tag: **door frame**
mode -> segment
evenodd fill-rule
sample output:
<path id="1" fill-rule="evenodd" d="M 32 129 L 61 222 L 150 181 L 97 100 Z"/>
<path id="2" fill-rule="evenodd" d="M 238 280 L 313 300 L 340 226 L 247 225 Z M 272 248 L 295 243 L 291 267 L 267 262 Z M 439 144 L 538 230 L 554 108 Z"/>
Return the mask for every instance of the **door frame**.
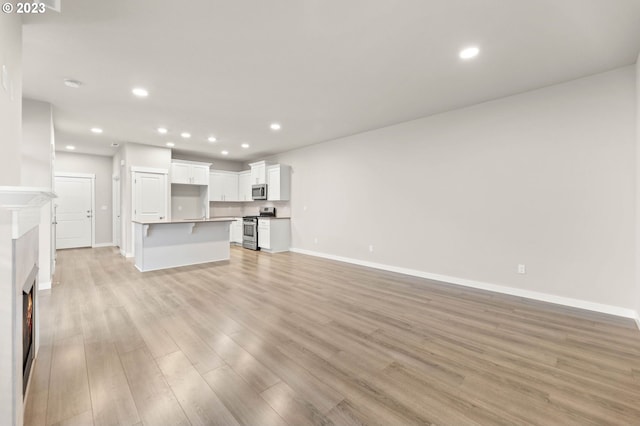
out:
<path id="1" fill-rule="evenodd" d="M 120 175 L 113 175 L 112 178 L 112 241 L 115 246 L 122 248 L 121 237 L 121 228 L 122 226 L 121 219 L 122 212 L 121 200 Z"/>
<path id="2" fill-rule="evenodd" d="M 54 179 L 59 177 L 74 178 L 91 179 L 91 207 L 92 211 L 91 216 L 91 247 L 94 248 L 95 246 L 95 217 L 96 213 L 95 204 L 95 174 L 82 173 L 66 172 L 55 172 Z M 54 222 L 58 223 L 57 222 L 57 211 L 56 216 Z M 56 234 L 57 236 L 57 230 L 55 230 Z M 57 250 L 57 244 L 56 247 Z"/>

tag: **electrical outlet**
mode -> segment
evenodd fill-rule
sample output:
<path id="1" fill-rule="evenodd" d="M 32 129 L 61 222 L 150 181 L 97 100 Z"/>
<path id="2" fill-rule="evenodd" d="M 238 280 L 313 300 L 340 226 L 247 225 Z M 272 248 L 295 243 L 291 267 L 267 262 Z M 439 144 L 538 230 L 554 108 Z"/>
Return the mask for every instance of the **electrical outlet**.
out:
<path id="1" fill-rule="evenodd" d="M 373 245 L 369 245 L 369 252 L 373 252 L 374 251 L 374 247 Z"/>
<path id="2" fill-rule="evenodd" d="M 523 264 L 518 264 L 517 270 L 518 274 L 526 274 L 526 266 Z"/>

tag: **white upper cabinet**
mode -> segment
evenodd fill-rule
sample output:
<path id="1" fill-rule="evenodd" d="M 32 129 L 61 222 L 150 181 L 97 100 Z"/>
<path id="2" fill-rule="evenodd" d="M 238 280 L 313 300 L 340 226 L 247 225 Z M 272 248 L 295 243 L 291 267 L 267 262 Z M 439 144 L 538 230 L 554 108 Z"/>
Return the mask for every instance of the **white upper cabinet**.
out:
<path id="1" fill-rule="evenodd" d="M 271 201 L 286 201 L 290 200 L 290 180 L 291 170 L 289 166 L 283 165 L 273 165 L 267 167 L 267 199 Z"/>
<path id="2" fill-rule="evenodd" d="M 239 201 L 252 201 L 251 185 L 251 171 L 247 170 L 239 173 L 238 176 L 238 197 Z"/>
<path id="3" fill-rule="evenodd" d="M 212 170 L 209 176 L 209 201 L 222 201 L 229 202 L 240 201 L 238 193 L 238 184 L 239 178 L 238 173 L 218 170 Z"/>
<path id="4" fill-rule="evenodd" d="M 173 160 L 171 166 L 171 184 L 209 185 L 209 171 L 210 163 L 202 163 L 179 160 Z"/>
<path id="5" fill-rule="evenodd" d="M 268 164 L 264 160 L 259 162 L 249 164 L 251 168 L 251 180 L 250 185 L 262 184 L 267 184 L 267 177 L 266 173 Z"/>
<path id="6" fill-rule="evenodd" d="M 209 185 L 209 173 L 210 169 L 208 165 L 206 166 L 192 166 L 192 184 L 201 185 Z"/>

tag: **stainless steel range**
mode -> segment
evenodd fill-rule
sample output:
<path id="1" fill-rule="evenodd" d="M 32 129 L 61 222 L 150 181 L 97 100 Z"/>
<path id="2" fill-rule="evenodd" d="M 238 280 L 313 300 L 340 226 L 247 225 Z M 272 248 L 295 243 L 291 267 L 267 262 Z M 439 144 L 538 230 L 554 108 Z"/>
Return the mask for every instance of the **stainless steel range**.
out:
<path id="1" fill-rule="evenodd" d="M 243 234 L 242 247 L 253 250 L 259 250 L 258 243 L 258 216 L 244 216 L 243 219 Z"/>
<path id="2" fill-rule="evenodd" d="M 276 207 L 260 207 L 260 216 L 247 216 L 243 217 L 243 247 L 252 250 L 259 250 L 258 239 L 258 217 L 272 217 L 276 216 Z"/>

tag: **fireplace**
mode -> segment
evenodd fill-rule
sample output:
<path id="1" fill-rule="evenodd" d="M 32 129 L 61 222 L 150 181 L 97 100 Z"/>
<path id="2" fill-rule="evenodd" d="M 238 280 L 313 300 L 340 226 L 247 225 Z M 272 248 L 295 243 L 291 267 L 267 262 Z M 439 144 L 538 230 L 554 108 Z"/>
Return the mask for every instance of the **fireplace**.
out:
<path id="1" fill-rule="evenodd" d="M 40 223 L 47 227 L 42 229 L 44 235 L 51 225 L 45 213 L 49 211 L 47 205 L 55 195 L 45 188 L 15 187 L 0 187 L 0 424 L 5 425 L 22 426 L 26 399 L 28 395 L 29 378 L 37 362 L 39 342 L 39 299 L 38 292 L 41 279 L 38 267 L 40 255 L 39 251 L 41 234 Z M 43 249 L 47 250 L 48 245 L 43 245 Z"/>
<path id="2" fill-rule="evenodd" d="M 35 305 L 36 291 L 37 267 L 34 267 L 27 280 L 23 288 L 22 330 L 22 337 L 23 357 L 22 361 L 23 383 L 23 397 L 26 392 L 27 387 L 35 352 L 35 316 L 36 312 Z"/>

